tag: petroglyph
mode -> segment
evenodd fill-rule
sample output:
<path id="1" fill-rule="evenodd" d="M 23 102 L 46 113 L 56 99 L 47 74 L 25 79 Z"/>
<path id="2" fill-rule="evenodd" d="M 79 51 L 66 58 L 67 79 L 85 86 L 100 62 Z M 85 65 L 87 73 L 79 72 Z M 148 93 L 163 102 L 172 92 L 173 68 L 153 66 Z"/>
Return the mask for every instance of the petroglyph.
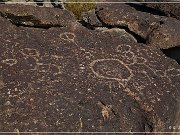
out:
<path id="1" fill-rule="evenodd" d="M 70 32 L 65 32 L 60 34 L 60 38 L 66 41 L 72 42 L 79 48 L 81 49 L 79 50 L 85 51 L 85 49 L 84 48 L 79 46 L 78 43 L 75 42 L 75 34 Z"/>
<path id="2" fill-rule="evenodd" d="M 16 64 L 17 64 L 17 59 L 6 59 L 1 61 L 3 62 L 1 63 L 4 63 L 10 66 L 12 66 Z"/>
<path id="3" fill-rule="evenodd" d="M 126 88 L 122 91 L 125 91 L 127 94 L 128 95 L 132 97 L 137 101 L 138 101 L 142 100 L 136 95 L 138 94 L 132 91 L 128 88 Z"/>
<path id="4" fill-rule="evenodd" d="M 6 132 L 13 131 L 15 126 L 20 128 L 25 127 L 28 132 L 33 132 L 46 130 L 47 132 L 52 131 L 61 131 L 65 132 L 74 131 L 79 131 L 79 118 L 82 118 L 83 125 L 82 132 L 100 131 L 104 132 L 109 131 L 117 132 L 122 131 L 155 131 L 154 127 L 159 126 L 158 131 L 166 131 L 165 127 L 156 121 L 162 121 L 162 124 L 171 125 L 174 117 L 172 111 L 176 110 L 175 106 L 176 91 L 179 87 L 178 83 L 180 72 L 178 65 L 165 57 L 159 49 L 132 42 L 132 41 L 121 36 L 117 33 L 100 32 L 87 29 L 78 22 L 74 22 L 70 26 L 58 28 L 52 28 L 45 29 L 39 28 L 15 27 L 4 18 L 0 20 L 1 33 L 0 59 L 0 90 L 2 111 L 0 113 L 1 119 L 0 130 Z M 11 115 L 9 109 L 15 109 Z M 157 115 L 157 119 L 152 118 Z M 37 128 L 34 128 L 34 123 Z"/>
<path id="5" fill-rule="evenodd" d="M 126 62 L 126 65 L 131 65 L 135 63 L 136 61 L 136 56 L 134 52 L 132 51 L 131 50 L 131 46 L 130 45 L 120 44 L 122 45 L 118 45 L 115 50 L 117 50 L 115 51 L 119 53 L 123 56 L 122 60 L 125 64 Z"/>
<path id="6" fill-rule="evenodd" d="M 134 86 L 136 90 L 140 91 L 144 89 L 145 87 L 145 86 L 138 83 L 139 82 L 134 82 L 136 83 L 133 83 L 133 87 Z"/>
<path id="7" fill-rule="evenodd" d="M 135 55 L 134 54 L 133 52 L 124 52 L 124 54 L 123 52 L 124 56 L 130 59 L 133 59 Z"/>
<path id="8" fill-rule="evenodd" d="M 121 61 L 118 59 L 98 59 L 96 60 L 91 63 L 90 62 L 90 67 L 92 71 L 97 77 L 106 79 L 115 80 L 119 82 L 122 86 L 125 86 L 125 83 L 129 81 L 133 76 L 132 70 Z"/>
<path id="9" fill-rule="evenodd" d="M 136 57 L 135 60 L 135 62 L 141 64 L 145 64 L 147 61 L 148 60 L 142 57 Z"/>
<path id="10" fill-rule="evenodd" d="M 70 32 L 63 32 L 65 33 L 61 33 L 60 36 L 61 39 L 72 42 L 74 43 L 75 41 L 74 42 L 75 38 L 75 34 Z"/>
<path id="11" fill-rule="evenodd" d="M 131 50 L 131 46 L 130 45 L 120 44 L 122 45 L 118 45 L 116 48 L 116 51 L 119 52 L 125 52 L 123 51 L 127 52 L 130 52 Z"/>
<path id="12" fill-rule="evenodd" d="M 38 51 L 35 49 L 27 48 L 25 48 L 21 50 L 24 55 L 33 56 L 39 56 L 40 55 Z"/>
<path id="13" fill-rule="evenodd" d="M 168 69 L 166 73 L 171 76 L 180 76 L 180 69 L 170 68 L 172 69 Z"/>

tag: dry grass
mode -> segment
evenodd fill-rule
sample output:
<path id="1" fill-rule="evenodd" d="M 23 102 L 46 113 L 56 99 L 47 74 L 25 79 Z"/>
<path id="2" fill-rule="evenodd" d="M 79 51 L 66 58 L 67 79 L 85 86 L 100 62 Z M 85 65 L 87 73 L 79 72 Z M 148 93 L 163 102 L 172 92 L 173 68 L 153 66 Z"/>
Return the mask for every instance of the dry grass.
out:
<path id="1" fill-rule="evenodd" d="M 88 0 L 88 2 L 94 2 L 92 3 L 65 3 L 65 8 L 70 11 L 72 11 L 76 18 L 79 20 L 81 19 L 81 13 L 84 12 L 91 11 L 89 10 L 95 9 L 96 5 L 95 0 Z M 87 0 L 66 0 L 66 2 L 87 2 Z"/>

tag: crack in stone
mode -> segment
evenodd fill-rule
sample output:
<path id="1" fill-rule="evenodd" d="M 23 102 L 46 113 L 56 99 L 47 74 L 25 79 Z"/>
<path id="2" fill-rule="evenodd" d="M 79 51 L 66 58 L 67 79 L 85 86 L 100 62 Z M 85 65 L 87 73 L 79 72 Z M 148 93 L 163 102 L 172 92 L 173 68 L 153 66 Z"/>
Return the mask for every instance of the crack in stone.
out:
<path id="1" fill-rule="evenodd" d="M 56 24 L 58 25 L 48 24 L 41 24 L 41 21 L 37 19 L 37 18 L 32 15 L 22 16 L 15 16 L 14 14 L 8 13 L 2 14 L 4 13 L 0 13 L 2 17 L 10 21 L 10 22 L 18 27 L 21 26 L 26 27 L 39 28 L 48 29 L 54 27 L 65 27 L 61 25 L 60 25 Z"/>

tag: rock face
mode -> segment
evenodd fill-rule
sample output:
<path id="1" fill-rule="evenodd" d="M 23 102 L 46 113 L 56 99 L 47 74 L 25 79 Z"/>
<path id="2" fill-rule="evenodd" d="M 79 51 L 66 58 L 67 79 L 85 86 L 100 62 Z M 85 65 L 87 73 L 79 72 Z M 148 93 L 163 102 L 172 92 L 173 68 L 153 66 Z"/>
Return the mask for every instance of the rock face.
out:
<path id="1" fill-rule="evenodd" d="M 147 42 L 151 45 L 153 45 L 163 49 L 166 49 L 178 46 L 179 48 L 180 46 L 180 21 L 177 20 L 172 18 L 165 18 L 165 19 L 161 25 L 151 33 L 149 35 Z"/>
<path id="2" fill-rule="evenodd" d="M 158 16 L 143 12 L 138 11 L 134 8 L 128 5 L 124 4 L 110 4 L 112 5 L 99 4 L 97 11 L 97 15 L 101 21 L 107 25 L 119 27 L 126 27 L 131 31 L 138 35 L 147 41 L 151 45 L 153 45 L 159 48 L 165 49 L 177 46 L 180 46 L 180 21 L 174 19 L 172 22 L 172 18 Z"/>
<path id="3" fill-rule="evenodd" d="M 136 41 L 124 34 L 125 32 L 120 33 L 118 29 L 105 30 L 101 32 L 90 30 L 75 21 L 67 11 L 58 9 L 56 13 L 49 8 L 41 8 L 26 6 L 0 5 L 0 12 L 2 17 L 0 17 L 0 90 L 0 131 L 5 132 L 9 131 L 22 132 L 95 132 L 159 132 L 172 131 L 173 129 L 169 127 L 179 122 L 178 116 L 179 108 L 180 67 L 175 61 L 167 57 L 157 48 L 136 43 Z M 38 25 L 37 24 L 16 27 L 23 21 L 16 23 L 16 19 L 11 19 L 19 15 L 26 22 L 26 15 L 30 14 L 34 18 L 38 18 Z M 55 22 L 51 15 L 49 21 L 44 21 L 43 15 L 49 15 L 51 10 L 51 14 L 61 15 L 60 21 Z M 134 31 L 138 31 L 139 35 L 146 37 L 148 33 L 138 26 Z M 49 29 L 36 28 L 40 24 L 44 25 L 53 23 Z M 21 13 L 17 14 L 18 7 L 24 9 L 26 14 L 25 16 Z M 99 12 L 101 19 L 105 13 Z M 126 24 L 120 20 L 118 24 Z M 150 25 L 144 28 L 151 29 Z M 135 22 L 135 26 L 141 23 Z M 110 18 L 110 23 L 114 19 Z M 132 22 L 127 19 L 126 22 Z M 53 27 L 57 25 L 62 27 Z M 109 14 L 113 11 L 109 10 Z M 108 17 L 108 14 L 103 17 Z"/>
<path id="4" fill-rule="evenodd" d="M 167 2 L 171 2 L 168 0 L 152 0 L 152 2 L 165 2 L 160 4 L 156 3 L 146 3 L 146 6 L 159 10 L 167 15 L 175 18 L 179 20 L 180 20 L 180 3 L 179 3 L 180 1 L 178 0 L 170 0 L 174 3 L 165 3 Z M 145 2 L 149 2 L 148 0 L 144 0 Z"/>
<path id="5" fill-rule="evenodd" d="M 35 27 L 49 28 L 50 27 L 62 27 L 67 25 L 70 24 L 75 21 L 74 16 L 67 11 L 68 10 L 63 10 L 54 8 L 42 7 L 41 8 L 37 7 L 20 5 L 0 5 L 0 12 L 1 16 L 2 16 L 9 19 L 11 22 L 17 25 L 21 25 Z M 20 9 L 22 10 L 19 10 Z"/>

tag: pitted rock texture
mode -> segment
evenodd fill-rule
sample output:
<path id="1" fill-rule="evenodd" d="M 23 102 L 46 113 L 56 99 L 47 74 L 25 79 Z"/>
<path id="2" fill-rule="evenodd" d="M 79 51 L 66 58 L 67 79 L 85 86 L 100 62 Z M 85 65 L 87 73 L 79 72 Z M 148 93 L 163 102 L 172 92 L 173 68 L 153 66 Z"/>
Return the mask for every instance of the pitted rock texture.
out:
<path id="1" fill-rule="evenodd" d="M 173 60 L 165 56 L 158 48 L 137 43 L 133 38 L 123 31 L 118 28 L 113 28 L 100 31 L 89 30 L 73 19 L 68 11 L 58 9 L 57 15 L 65 12 L 70 19 L 65 17 L 59 18 L 58 26 L 65 26 L 63 27 L 56 27 L 53 22 L 52 16 L 44 23 L 44 19 L 40 17 L 38 23 L 43 24 L 51 24 L 49 29 L 33 28 L 40 25 L 25 25 L 30 27 L 17 26 L 16 20 L 10 18 L 16 16 L 20 15 L 23 20 L 27 21 L 25 16 L 20 11 L 14 12 L 20 7 L 25 10 L 27 14 L 39 18 L 41 11 L 45 15 L 49 15 L 50 8 L 42 8 L 27 6 L 20 6 L 6 5 L 0 5 L 0 11 L 1 15 L 0 20 L 0 93 L 0 131 L 5 132 L 98 132 L 158 132 L 172 131 L 169 126 L 176 125 L 180 121 L 178 116 L 179 108 L 180 66 Z M 146 31 L 138 27 L 139 32 L 142 37 L 147 35 Z M 39 14 L 31 11 L 39 11 Z M 11 16 L 5 17 L 6 13 Z M 55 8 L 51 13 L 54 14 Z M 5 10 L 9 8 L 9 12 Z M 154 16 L 154 20 L 158 19 Z M 144 28 L 149 28 L 150 25 Z"/>
<path id="2" fill-rule="evenodd" d="M 17 4 L 11 5 L 6 5 L 2 4 L 4 5 L 0 5 L 0 15 L 8 19 L 13 23 L 17 25 L 21 25 L 35 27 L 42 27 L 46 28 L 53 27 L 61 27 L 66 26 L 71 24 L 71 23 L 76 21 L 74 17 L 71 13 L 66 10 L 52 8 L 44 7 L 39 8 L 37 7 L 26 5 L 27 6 Z"/>
<path id="3" fill-rule="evenodd" d="M 102 22 L 108 26 L 125 27 L 129 29 L 131 31 L 140 36 L 152 45 L 153 45 L 159 48 L 165 49 L 173 47 L 178 46 L 180 45 L 180 31 L 179 29 L 180 25 L 180 21 L 175 19 L 174 20 L 171 18 L 154 15 L 152 14 L 139 11 L 129 5 L 125 4 L 110 4 L 106 5 L 101 3 L 102 4 L 98 4 L 98 7 L 96 13 L 98 17 L 101 21 Z"/>

